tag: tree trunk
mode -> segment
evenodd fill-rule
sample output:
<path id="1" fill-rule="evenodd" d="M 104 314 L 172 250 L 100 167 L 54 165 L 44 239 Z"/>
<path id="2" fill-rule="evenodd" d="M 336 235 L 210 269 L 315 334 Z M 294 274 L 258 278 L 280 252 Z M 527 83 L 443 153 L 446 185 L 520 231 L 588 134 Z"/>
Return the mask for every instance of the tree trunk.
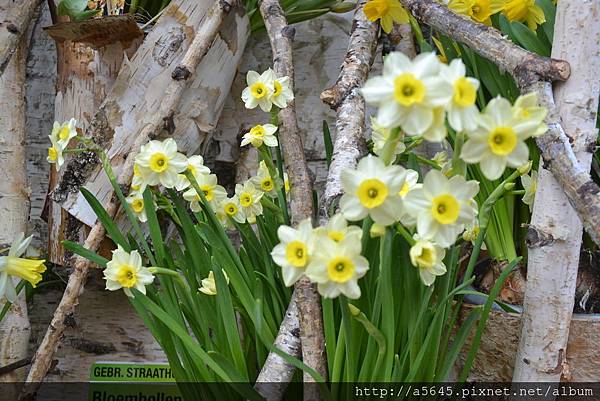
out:
<path id="1" fill-rule="evenodd" d="M 529 257 L 522 329 L 513 380 L 519 382 L 557 382 L 568 369 L 567 356 L 567 343 L 574 302 L 575 290 L 582 236 L 582 224 L 559 184 L 548 170 L 541 167 L 537 187 L 537 191 L 531 224 L 528 234 Z M 597 17 L 600 13 L 600 2 L 573 2 L 563 1 L 558 3 L 552 57 L 566 60 L 570 63 L 572 74 L 568 81 L 556 84 L 554 94 L 556 104 L 566 132 L 569 133 L 575 154 L 581 167 L 589 171 L 592 157 L 591 151 L 596 140 L 596 115 L 600 90 L 600 26 L 597 22 Z"/>
<path id="2" fill-rule="evenodd" d="M 141 43 L 140 38 L 130 38 L 126 41 L 116 41 L 95 49 L 88 44 L 59 38 L 56 31 L 82 24 L 73 23 L 57 25 L 47 32 L 57 39 L 57 92 L 55 102 L 55 120 L 61 123 L 74 117 L 78 122 L 77 126 L 82 132 L 87 128 L 96 112 L 110 91 L 120 69 L 126 53 L 129 58 Z M 82 224 L 59 205 L 48 198 L 47 203 L 48 229 L 48 258 L 53 264 L 64 265 L 68 263 L 68 257 L 62 244 L 62 240 L 71 240 L 79 243 L 85 239 L 85 235 Z M 64 170 L 57 172 L 54 168 L 50 170 L 49 187 L 49 192 L 54 188 L 62 176 Z M 106 34 L 108 40 L 118 36 L 118 31 Z M 84 37 L 84 32 L 78 32 L 75 36 Z M 93 21 L 101 24 L 103 19 Z"/>
<path id="3" fill-rule="evenodd" d="M 26 233 L 29 210 L 29 191 L 27 183 L 25 148 L 25 73 L 27 54 L 28 35 L 24 34 L 4 72 L 0 78 L 0 91 L 3 95 L 0 101 L 0 164 L 3 168 L 0 173 L 0 216 L 2 216 L 2 230 L 0 230 L 0 247 L 4 248 L 10 245 L 15 237 L 21 232 Z M 25 298 L 25 291 L 22 291 L 18 298 L 0 324 L 0 367 L 27 358 L 30 329 Z M 22 381 L 25 373 L 22 368 L 1 376 L 0 381 L 7 382 Z M 16 394 L 10 394 L 2 394 L 2 399 L 11 400 L 16 398 Z M 3 297 L 0 301 L 2 308 L 6 301 Z"/>
<path id="4" fill-rule="evenodd" d="M 199 26 L 215 2 L 210 0 L 195 1 L 189 0 L 179 0 L 171 3 L 165 10 L 153 29 L 130 61 L 122 67 L 111 91 L 96 114 L 87 131 L 96 142 L 107 149 L 115 174 L 119 175 L 135 139 L 134 133 L 138 133 L 151 122 L 152 118 L 160 113 L 161 101 L 171 80 L 171 73 L 178 64 L 189 46 L 195 32 L 190 27 Z M 184 93 L 178 111 L 164 120 L 164 132 L 176 140 L 180 151 L 191 154 L 199 148 L 214 129 L 233 80 L 249 34 L 249 21 L 240 7 L 234 7 L 227 16 L 218 35 L 192 77 L 192 81 Z M 65 165 L 65 175 L 51 197 L 79 220 L 90 226 L 96 222 L 96 216 L 79 193 L 79 187 L 83 185 L 89 190 L 104 204 L 109 203 L 112 192 L 111 186 L 95 158 L 90 160 L 84 155 L 75 157 Z"/>

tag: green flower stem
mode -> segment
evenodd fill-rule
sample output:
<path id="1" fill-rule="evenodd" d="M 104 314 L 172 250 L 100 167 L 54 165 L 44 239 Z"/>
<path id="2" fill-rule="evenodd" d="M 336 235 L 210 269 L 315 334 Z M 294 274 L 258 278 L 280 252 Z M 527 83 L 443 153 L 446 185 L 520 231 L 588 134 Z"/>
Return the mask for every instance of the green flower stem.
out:
<path id="1" fill-rule="evenodd" d="M 352 381 L 356 379 L 355 374 L 355 369 L 357 368 L 356 353 L 356 348 L 361 344 L 353 344 L 354 339 L 352 331 L 352 314 L 347 299 L 344 295 L 340 295 L 339 298 L 342 315 L 342 324 L 346 339 L 346 356 L 347 360 L 346 373 L 347 375 L 345 379 L 347 381 Z"/>
<path id="2" fill-rule="evenodd" d="M 426 158 L 417 154 L 415 154 L 417 160 L 424 164 L 428 165 L 435 169 L 440 170 L 441 170 L 441 166 L 439 164 L 432 160 Z"/>
<path id="3" fill-rule="evenodd" d="M 159 275 L 163 275 L 173 277 L 178 284 L 187 291 L 191 290 L 190 289 L 186 282 L 182 279 L 181 275 L 175 270 L 154 266 L 153 266 L 148 268 L 148 269 L 151 273 Z"/>
<path id="4" fill-rule="evenodd" d="M 452 175 L 457 175 L 459 174 L 465 176 L 466 172 L 460 159 L 460 155 L 464 142 L 465 136 L 463 132 L 457 132 L 456 135 L 453 149 L 452 164 Z"/>
<path id="5" fill-rule="evenodd" d="M 279 129 L 275 134 L 278 140 L 278 145 L 275 150 L 277 165 L 278 170 L 280 179 L 283 184 L 282 187 L 278 191 L 278 198 L 281 204 L 281 208 L 283 211 L 284 216 L 284 220 L 289 226 L 290 222 L 289 214 L 287 208 L 287 200 L 285 188 L 285 179 L 283 157 L 281 149 L 281 142 L 280 140 Z M 279 108 L 273 106 L 273 108 L 271 111 L 271 124 L 279 127 L 279 120 L 278 116 Z M 272 165 L 272 158 L 269 151 L 269 156 Z M 270 172 L 273 177 L 277 176 Z"/>
<path id="6" fill-rule="evenodd" d="M 397 225 L 396 223 L 396 229 L 399 234 L 404 238 L 411 247 L 416 243 L 412 236 L 408 231 L 402 224 L 398 223 Z"/>
<path id="7" fill-rule="evenodd" d="M 91 152 L 95 151 L 94 149 L 82 148 L 71 148 L 63 150 L 63 154 L 75 154 L 80 153 Z"/>
<path id="8" fill-rule="evenodd" d="M 398 138 L 400 137 L 400 127 L 391 130 L 389 138 L 386 141 L 383 148 L 380 156 L 386 165 L 390 165 L 394 162 L 393 157 L 394 159 L 394 152 L 397 145 Z"/>
<path id="9" fill-rule="evenodd" d="M 409 13 L 409 22 L 411 26 L 411 28 L 419 45 L 421 45 L 424 43 L 426 43 L 421 29 L 419 24 L 415 18 L 411 15 Z"/>

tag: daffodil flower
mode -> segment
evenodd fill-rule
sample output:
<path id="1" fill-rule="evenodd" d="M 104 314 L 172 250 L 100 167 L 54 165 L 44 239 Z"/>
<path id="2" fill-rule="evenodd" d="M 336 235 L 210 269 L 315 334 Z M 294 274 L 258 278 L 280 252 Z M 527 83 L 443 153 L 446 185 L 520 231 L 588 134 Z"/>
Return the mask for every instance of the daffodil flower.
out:
<path id="1" fill-rule="evenodd" d="M 461 176 L 454 176 L 449 179 L 437 170 L 431 170 L 425 177 L 423 186 L 409 192 L 403 201 L 406 212 L 416 217 L 418 234 L 420 238 L 432 241 L 443 247 L 451 246 L 455 241 L 457 237 L 464 229 L 465 225 L 471 223 L 477 215 L 477 210 L 474 205 L 473 198 L 479 191 L 479 183 L 475 181 L 467 181 Z"/>
<path id="2" fill-rule="evenodd" d="M 217 295 L 217 289 L 213 271 L 211 270 L 207 278 L 201 280 L 201 286 L 198 290 L 206 295 L 213 296 Z M 222 270 L 225 279 L 227 284 L 229 284 L 229 278 L 224 270 Z"/>
<path id="3" fill-rule="evenodd" d="M 246 220 L 246 216 L 243 210 L 240 206 L 239 200 L 237 195 L 232 196 L 234 197 L 224 199 L 220 202 L 216 210 L 216 214 L 219 220 L 224 227 L 228 229 L 234 229 L 235 227 L 231 220 L 233 220 L 239 223 L 244 223 Z"/>
<path id="4" fill-rule="evenodd" d="M 535 0 L 506 0 L 503 11 L 503 13 L 509 21 L 517 21 L 526 23 L 529 28 L 534 31 L 537 29 L 537 25 L 543 24 L 546 21 L 544 13 L 541 7 L 536 4 Z"/>
<path id="5" fill-rule="evenodd" d="M 199 174 L 196 178 L 199 187 L 210 206 L 215 210 L 220 202 L 227 197 L 227 194 L 225 188 L 217 184 L 217 176 L 214 174 Z M 184 199 L 190 202 L 190 207 L 192 211 L 197 212 L 201 211 L 202 209 L 199 203 L 201 199 L 194 187 L 190 187 L 183 195 Z"/>
<path id="6" fill-rule="evenodd" d="M 514 117 L 519 120 L 537 125 L 537 127 L 532 135 L 534 138 L 544 134 L 548 130 L 548 126 L 543 122 L 547 114 L 547 108 L 538 106 L 538 98 L 535 92 L 519 96 L 512 107 Z"/>
<path id="7" fill-rule="evenodd" d="M 403 225 L 407 227 L 414 227 L 416 224 L 416 217 L 410 213 L 404 205 L 404 200 L 408 194 L 410 192 L 418 188 L 422 188 L 423 184 L 418 182 L 419 176 L 418 172 L 407 168 L 406 173 L 406 177 L 403 185 L 401 189 L 398 194 L 402 200 L 402 205 L 401 212 L 399 218 Z"/>
<path id="8" fill-rule="evenodd" d="M 139 220 L 141 222 L 147 222 L 147 216 L 144 205 L 144 200 L 142 194 L 136 191 L 135 192 L 130 193 L 126 199 L 127 203 L 128 203 L 132 210 Z"/>
<path id="9" fill-rule="evenodd" d="M 382 160 L 374 156 L 368 155 L 359 162 L 356 170 L 344 170 L 340 176 L 345 193 L 340 200 L 340 208 L 344 217 L 351 221 L 361 220 L 369 215 L 375 222 L 386 226 L 394 223 L 401 210 L 402 202 L 399 194 L 404 184 L 406 173 L 403 167 L 395 165 L 386 166 Z"/>
<path id="10" fill-rule="evenodd" d="M 334 298 L 342 294 L 351 299 L 358 299 L 361 294 L 360 288 L 358 284 L 358 280 L 365 275 L 369 268 L 369 264 L 366 258 L 360 255 L 360 246 L 350 241 L 341 241 L 337 242 L 327 237 L 319 238 L 319 246 L 315 247 L 315 251 L 310 263 L 307 268 L 305 274 L 311 281 L 318 284 L 317 288 L 320 294 L 325 298 Z"/>
<path id="11" fill-rule="evenodd" d="M 248 223 L 253 224 L 256 222 L 256 216 L 263 214 L 263 207 L 261 203 L 261 199 L 264 193 L 261 191 L 257 190 L 252 182 L 248 180 L 243 184 L 237 184 L 235 188 L 235 193 L 238 197 L 241 208 L 245 215 Z"/>
<path id="12" fill-rule="evenodd" d="M 272 178 L 264 160 L 261 160 L 258 167 L 256 175 L 249 180 L 255 185 L 256 189 L 262 191 L 267 195 L 273 198 L 277 198 L 277 187 L 273 178 Z"/>
<path id="13" fill-rule="evenodd" d="M 383 150 L 386 144 L 390 139 L 391 133 L 391 129 L 383 127 L 382 125 L 378 123 L 376 118 L 371 117 L 371 125 L 372 133 L 371 137 L 373 144 L 373 151 L 376 155 L 381 156 Z M 396 156 L 401 154 L 407 149 L 403 141 L 403 136 L 401 133 L 395 140 L 396 144 L 394 148 L 392 156 Z"/>
<path id="14" fill-rule="evenodd" d="M 447 108 L 448 116 L 448 122 L 453 129 L 458 132 L 465 130 L 474 130 L 477 126 L 477 122 L 479 115 L 479 111 L 475 105 L 479 84 L 478 80 L 470 77 L 466 77 L 466 69 L 464 64 L 461 59 L 455 59 L 447 66 L 443 66 L 441 70 L 441 76 L 445 79 L 453 86 L 454 92 L 452 99 Z"/>
<path id="15" fill-rule="evenodd" d="M 51 145 L 47 150 L 47 162 L 51 164 L 55 164 L 56 171 L 59 171 L 60 167 L 64 164 L 63 148 L 53 141 Z"/>
<path id="16" fill-rule="evenodd" d="M 204 160 L 202 156 L 198 155 L 194 155 L 187 159 L 187 165 L 186 170 L 190 172 L 194 177 L 198 177 L 201 175 L 207 175 L 211 173 L 210 169 L 204 165 Z M 181 173 L 178 177 L 178 181 L 175 186 L 178 191 L 182 191 L 190 187 L 190 183 L 188 179 L 185 175 Z"/>
<path id="17" fill-rule="evenodd" d="M 331 217 L 325 226 L 315 229 L 315 234 L 325 236 L 337 242 L 347 241 L 355 245 L 360 243 L 362 236 L 362 230 L 359 226 L 349 225 L 343 215 L 338 213 Z"/>
<path id="18" fill-rule="evenodd" d="M 54 122 L 50 137 L 51 141 L 61 147 L 63 150 L 67 148 L 69 141 L 76 136 L 77 136 L 77 132 L 76 128 L 77 120 L 73 118 L 61 124 L 57 121 Z"/>
<path id="19" fill-rule="evenodd" d="M 10 248 L 7 256 L 0 256 L 0 298 L 5 297 L 9 302 L 13 303 L 17 300 L 17 295 L 13 278 L 19 278 L 27 281 L 35 288 L 42 278 L 42 273 L 46 271 L 45 260 L 37 260 L 20 258 L 25 253 L 31 242 L 32 236 L 24 239 L 24 234 L 20 233 L 14 240 Z"/>
<path id="20" fill-rule="evenodd" d="M 524 140 L 536 134 L 539 127 L 537 120 L 520 118 L 516 118 L 509 102 L 505 99 L 498 97 L 489 102 L 484 112 L 480 117 L 478 127 L 474 130 L 466 132 L 469 138 L 463 146 L 460 156 L 462 160 L 470 164 L 479 163 L 483 175 L 490 180 L 494 180 L 500 177 L 507 166 L 514 168 L 520 167 L 527 162 L 529 155 L 529 150 Z"/>
<path id="21" fill-rule="evenodd" d="M 411 60 L 400 52 L 392 52 L 386 56 L 384 62 L 383 75 L 370 78 L 362 89 L 362 93 L 367 103 L 378 106 L 377 121 L 380 125 L 386 128 L 392 128 L 401 127 L 404 132 L 409 135 L 421 135 L 429 129 L 434 122 L 434 108 L 446 106 L 453 96 L 453 89 L 451 84 L 439 76 L 441 63 L 434 53 L 424 53 Z"/>
<path id="22" fill-rule="evenodd" d="M 112 291 L 123 289 L 126 295 L 130 297 L 135 297 L 130 289 L 134 288 L 144 294 L 146 293 L 146 285 L 150 284 L 154 281 L 154 277 L 147 267 L 143 267 L 141 257 L 136 249 L 129 254 L 119 245 L 117 249 L 112 251 L 112 259 L 107 263 L 107 267 L 104 271 L 104 278 L 106 282 L 106 289 Z"/>
<path id="23" fill-rule="evenodd" d="M 265 112 L 269 112 L 272 108 L 272 102 L 271 98 L 274 88 L 271 74 L 268 70 L 259 75 L 256 71 L 250 71 L 247 73 L 246 80 L 248 86 L 242 91 L 242 99 L 245 103 L 245 107 L 252 110 L 258 106 Z"/>
<path id="24" fill-rule="evenodd" d="M 276 147 L 278 144 L 277 137 L 274 135 L 278 128 L 272 124 L 267 124 L 261 125 L 259 124 L 250 129 L 248 133 L 244 134 L 243 138 L 241 142 L 241 147 L 250 144 L 257 148 L 264 144 L 269 147 Z"/>
<path id="25" fill-rule="evenodd" d="M 532 169 L 531 175 L 523 175 L 520 177 L 522 185 L 525 191 L 525 193 L 522 198 L 523 203 L 528 204 L 530 212 L 533 210 L 533 206 L 535 198 L 535 195 L 537 188 L 538 172 Z"/>
<path id="26" fill-rule="evenodd" d="M 409 21 L 409 16 L 398 0 L 369 0 L 365 5 L 363 9 L 366 17 L 371 21 L 375 21 L 380 20 L 380 24 L 384 32 L 389 33 L 392 31 L 393 25 L 394 23 L 401 24 L 407 24 Z"/>
<path id="27" fill-rule="evenodd" d="M 274 247 L 271 253 L 274 262 L 282 268 L 282 278 L 286 286 L 291 286 L 303 275 L 308 264 L 314 248 L 314 240 L 313 229 L 310 220 L 306 219 L 299 224 L 297 229 L 283 225 L 279 227 L 277 232 L 280 243 Z"/>
<path id="28" fill-rule="evenodd" d="M 141 171 L 141 175 L 145 184 L 151 186 L 160 184 L 167 188 L 173 188 L 178 183 L 179 179 L 178 174 L 185 170 L 188 165 L 187 158 L 182 154 L 177 151 L 177 143 L 171 138 L 161 141 L 153 140 L 141 147 L 140 151 L 135 160 Z"/>
<path id="29" fill-rule="evenodd" d="M 267 81 L 271 83 L 273 89 L 270 95 L 269 99 L 272 103 L 274 105 L 281 109 L 285 108 L 290 102 L 294 100 L 294 95 L 292 90 L 290 87 L 290 78 L 286 76 L 280 78 L 276 76 L 274 71 L 270 68 L 265 71 L 264 75 L 266 76 Z"/>
<path id="30" fill-rule="evenodd" d="M 419 274 L 422 281 L 426 286 L 430 286 L 434 283 L 436 276 L 440 276 L 445 274 L 447 270 L 443 262 L 445 255 L 445 250 L 441 247 L 429 241 L 421 239 L 415 235 L 416 243 L 410 248 L 409 253 L 410 259 L 412 264 L 419 269 Z"/>
<path id="31" fill-rule="evenodd" d="M 491 22 L 490 16 L 499 12 L 503 9 L 505 0 L 450 0 L 447 7 L 455 12 L 469 17 L 478 22 L 490 26 Z"/>

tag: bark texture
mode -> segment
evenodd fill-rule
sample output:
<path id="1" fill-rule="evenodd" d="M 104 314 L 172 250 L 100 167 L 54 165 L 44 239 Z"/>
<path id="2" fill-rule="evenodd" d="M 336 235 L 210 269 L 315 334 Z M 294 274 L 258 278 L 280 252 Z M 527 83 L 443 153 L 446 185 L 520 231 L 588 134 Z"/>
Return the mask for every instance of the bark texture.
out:
<path id="1" fill-rule="evenodd" d="M 307 164 L 304 154 L 304 148 L 302 138 L 299 134 L 294 103 L 293 102 L 279 112 L 280 130 L 280 140 L 283 150 L 283 155 L 287 165 L 291 188 L 291 220 L 294 225 L 307 218 L 312 219 L 314 210 L 312 199 L 312 187 Z M 315 286 L 307 278 L 303 277 L 295 285 L 294 296 L 291 301 L 297 303 L 300 322 L 300 333 L 302 345 L 302 355 L 304 363 L 313 368 L 326 379 L 328 371 L 325 350 L 325 342 L 320 297 Z M 292 45 L 295 29 L 287 25 L 286 18 L 278 0 L 262 0 L 259 7 L 270 40 L 273 56 L 273 68 L 277 76 L 289 76 L 293 91 L 294 73 L 292 50 Z M 304 400 L 317 400 L 321 399 L 317 386 L 306 386 L 304 394 Z M 304 382 L 314 382 L 313 378 L 305 372 L 304 377 Z"/>
<path id="2" fill-rule="evenodd" d="M 180 151 L 191 154 L 204 143 L 209 133 L 214 129 L 232 82 L 248 36 L 248 20 L 238 2 L 232 3 L 232 7 L 216 36 L 210 36 L 210 31 L 216 28 L 210 25 L 216 15 L 210 14 L 214 1 L 178 0 L 171 3 L 165 10 L 132 59 L 123 65 L 111 91 L 90 124 L 85 134 L 94 139 L 106 149 L 116 173 L 120 172 L 136 138 L 131 132 L 138 133 L 158 123 L 162 126 L 155 136 L 171 136 L 177 141 Z M 78 219 L 91 227 L 97 218 L 77 190 L 83 185 L 103 203 L 110 201 L 112 192 L 108 181 L 102 172 L 97 159 L 84 154 L 66 163 L 64 176 L 51 197 Z M 188 80 L 174 80 L 185 84 L 179 110 L 162 110 L 164 97 L 173 95 L 169 91 L 179 92 L 182 87 L 171 86 L 173 79 L 171 75 L 180 64 L 194 37 L 196 26 L 206 38 L 215 39 L 203 50 L 207 55 Z"/>
<path id="3" fill-rule="evenodd" d="M 57 40 L 57 77 L 57 90 L 55 102 L 55 120 L 61 123 L 74 117 L 78 122 L 78 128 L 82 133 L 88 127 L 96 112 L 110 91 L 123 62 L 126 53 L 129 58 L 140 44 L 139 37 L 142 31 L 136 31 L 130 25 L 138 26 L 128 17 L 118 24 L 107 22 L 116 20 L 111 18 L 71 23 L 63 22 L 45 30 Z M 48 240 L 48 258 L 53 264 L 63 265 L 67 264 L 69 255 L 61 244 L 64 239 L 79 242 L 85 240 L 84 225 L 72 216 L 57 203 L 48 198 L 46 207 L 49 233 Z M 54 188 L 64 174 L 64 169 L 58 172 L 51 168 L 49 182 L 50 191 Z M 103 33 L 100 41 L 93 39 L 99 36 L 92 37 L 90 31 Z M 59 17 L 65 21 L 69 18 Z"/>
<path id="4" fill-rule="evenodd" d="M 51 360 L 65 328 L 66 318 L 72 314 L 78 302 L 79 296 L 88 274 L 91 263 L 80 257 L 76 257 L 74 270 L 70 277 L 62 299 L 56 310 L 47 332 L 35 355 L 27 380 L 28 384 L 21 395 L 21 399 L 33 399 L 38 387 L 49 369 Z M 133 135 L 133 142 L 127 158 L 123 162 L 121 170 L 117 178 L 119 185 L 126 186 L 130 184 L 133 172 L 133 163 L 139 148 L 151 138 L 158 136 L 164 128 L 164 121 L 172 116 L 180 101 L 185 90 L 189 84 L 188 80 L 171 78 L 164 93 L 158 109 L 165 114 L 151 116 L 153 123 L 148 123 Z M 217 35 L 219 27 L 230 10 L 233 3 L 220 1 L 211 4 L 206 20 L 199 18 L 189 33 L 194 34 L 194 39 L 181 59 L 175 61 L 177 67 L 184 67 L 194 71 Z M 97 250 L 106 232 L 101 224 L 98 223 L 93 226 L 84 244 L 86 249 Z M 118 202 L 111 192 L 110 201 L 105 204 L 105 208 L 110 216 L 114 216 L 118 208 Z M 179 6 L 184 6 L 185 0 L 180 3 L 174 1 L 169 7 L 177 10 Z M 191 7 L 186 9 L 192 14 L 196 8 Z M 178 18 L 187 18 L 191 16 L 183 14 Z M 145 41 L 155 39 L 150 34 Z M 90 129 L 95 129 L 93 123 Z M 151 111 L 146 109 L 141 112 Z"/>
<path id="5" fill-rule="evenodd" d="M 575 292 L 583 229 L 582 224 L 560 185 L 549 170 L 542 168 L 539 173 L 534 209 L 528 237 L 528 265 L 522 329 L 513 378 L 516 382 L 556 382 L 569 376 L 567 343 L 575 299 Z M 588 172 L 592 161 L 592 152 L 597 136 L 596 121 L 600 91 L 600 25 L 596 22 L 600 12 L 600 2 L 560 2 L 557 9 L 552 56 L 569 61 L 572 72 L 568 81 L 556 84 L 554 91 L 555 111 L 559 114 L 552 117 L 557 121 L 561 121 L 571 143 L 581 169 Z"/>
<path id="6" fill-rule="evenodd" d="M 0 164 L 3 168 L 0 173 L 0 214 L 2 218 L 2 230 L 0 230 L 0 248 L 9 247 L 18 233 L 26 233 L 29 211 L 29 190 L 27 182 L 27 175 L 25 151 L 25 75 L 28 44 L 28 35 L 24 34 L 0 79 L 0 93 L 4 94 L 0 103 Z M 24 290 L 13 304 L 0 324 L 0 367 L 28 358 L 28 343 L 31 332 Z M 11 382 L 22 381 L 25 373 L 22 368 L 0 376 L 1 382 Z M 17 394 L 12 393 L 13 387 L 6 386 L 7 392 L 3 393 L 2 398 L 11 401 L 16 399 Z M 21 279 L 9 277 L 16 285 Z M 5 298 L 0 298 L 0 305 L 5 305 Z"/>
<path id="7" fill-rule="evenodd" d="M 27 29 L 31 21 L 35 19 L 36 9 L 43 0 L 25 0 L 18 2 L 11 0 L 2 0 L 0 3 L 0 75 L 2 75 L 13 55 L 17 50 L 21 37 L 26 36 Z"/>

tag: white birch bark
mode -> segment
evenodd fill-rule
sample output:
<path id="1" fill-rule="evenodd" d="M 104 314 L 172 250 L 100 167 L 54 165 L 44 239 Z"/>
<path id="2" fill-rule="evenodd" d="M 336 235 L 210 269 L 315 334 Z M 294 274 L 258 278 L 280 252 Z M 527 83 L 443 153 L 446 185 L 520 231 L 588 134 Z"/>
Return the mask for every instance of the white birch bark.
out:
<path id="1" fill-rule="evenodd" d="M 522 329 L 513 379 L 519 382 L 557 382 L 568 369 L 567 343 L 574 302 L 575 289 L 583 229 L 580 220 L 565 195 L 561 186 L 549 171 L 542 168 L 539 175 L 536 198 L 528 237 L 529 257 Z M 554 92 L 555 101 L 565 130 L 570 136 L 575 154 L 581 167 L 589 171 L 592 155 L 591 150 L 596 140 L 597 131 L 595 127 L 600 87 L 600 26 L 596 20 L 600 12 L 600 2 L 587 0 L 575 1 L 559 1 L 557 10 L 552 57 L 569 61 L 572 73 L 568 81 L 556 84 Z"/>
<path id="2" fill-rule="evenodd" d="M 131 60 L 123 65 L 113 86 L 95 119 L 93 132 L 104 135 L 95 139 L 106 146 L 115 174 L 119 175 L 122 167 L 135 139 L 134 133 L 139 132 L 151 122 L 154 116 L 160 112 L 159 108 L 168 86 L 172 80 L 171 74 L 187 50 L 195 33 L 192 27 L 201 26 L 215 2 L 211 0 L 179 0 L 171 3 L 165 10 L 155 26 Z M 200 148 L 209 133 L 214 130 L 234 77 L 249 34 L 249 20 L 239 7 L 233 7 L 223 23 L 220 31 L 192 77 L 192 81 L 184 92 L 178 111 L 170 118 L 165 119 L 165 132 L 177 141 L 180 151 L 191 154 Z M 54 192 L 53 198 L 79 220 L 91 226 L 97 218 L 77 189 L 83 184 L 104 204 L 108 203 L 112 194 L 110 183 L 96 162 L 79 159 L 83 164 L 65 172 L 65 177 Z"/>
<path id="3" fill-rule="evenodd" d="M 4 72 L 0 78 L 0 135 L 0 204 L 0 215 L 2 219 L 2 228 L 0 232 L 0 247 L 9 246 L 18 234 L 26 231 L 29 211 L 29 191 L 27 183 L 25 148 L 25 75 L 28 35 L 24 34 Z M 17 299 L 0 324 L 0 367 L 27 358 L 30 329 L 24 290 Z M 0 381 L 11 382 L 22 380 L 25 372 L 20 369 L 0 376 Z M 2 393 L 2 399 L 10 400 L 15 399 L 18 394 Z M 5 298 L 0 298 L 1 309 L 6 302 Z"/>

